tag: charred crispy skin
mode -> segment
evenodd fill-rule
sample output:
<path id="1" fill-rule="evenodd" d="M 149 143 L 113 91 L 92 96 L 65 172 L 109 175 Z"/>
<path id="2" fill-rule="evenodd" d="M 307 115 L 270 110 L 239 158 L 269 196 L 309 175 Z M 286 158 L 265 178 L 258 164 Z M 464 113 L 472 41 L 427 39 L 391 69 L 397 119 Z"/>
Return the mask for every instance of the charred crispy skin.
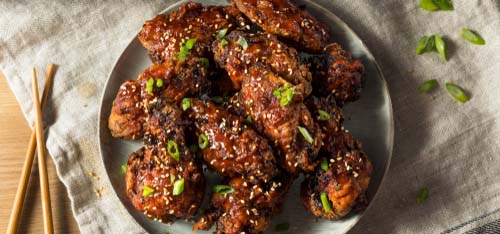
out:
<path id="1" fill-rule="evenodd" d="M 145 120 L 148 115 L 148 110 L 156 104 L 158 97 L 162 97 L 166 102 L 178 103 L 186 96 L 196 96 L 205 93 L 210 83 L 207 77 L 207 70 L 196 58 L 188 58 L 185 63 L 177 63 L 174 61 L 169 61 L 163 64 L 153 65 L 140 74 L 137 80 L 133 81 L 126 81 L 121 87 L 113 103 L 111 112 L 108 122 L 108 126 L 113 137 L 121 137 L 129 139 L 137 139 L 143 136 Z M 150 94 L 147 89 L 147 82 L 152 78 L 153 80 L 152 92 Z M 159 80 L 161 80 L 161 86 L 159 86 Z"/>
<path id="2" fill-rule="evenodd" d="M 258 62 L 267 67 L 273 72 L 282 77 L 302 90 L 301 93 L 309 95 L 312 89 L 311 85 L 312 77 L 306 65 L 301 64 L 298 55 L 297 51 L 293 48 L 287 46 L 281 42 L 273 35 L 264 33 L 256 34 L 251 34 L 240 31 L 233 31 L 223 39 L 228 42 L 226 46 L 221 43 L 222 39 L 216 40 L 212 45 L 215 56 L 214 57 L 215 61 L 228 72 L 236 87 L 239 87 L 250 67 Z M 248 45 L 248 49 L 244 50 L 238 41 L 242 39 L 239 38 L 244 38 Z"/>
<path id="3" fill-rule="evenodd" d="M 288 0 L 229 0 L 254 23 L 263 28 L 266 32 L 275 34 L 288 41 L 295 42 L 302 48 L 311 52 L 320 52 L 329 39 L 329 35 L 327 27 L 305 11 L 294 5 Z"/>
<path id="4" fill-rule="evenodd" d="M 231 29 L 247 26 L 244 18 L 236 8 L 229 6 L 204 6 L 199 3 L 189 2 L 180 7 L 178 11 L 168 14 L 160 14 L 153 19 L 146 22 L 138 36 L 141 43 L 148 51 L 151 59 L 156 65 L 172 59 L 177 59 L 175 55 L 180 49 L 179 43 L 183 43 L 188 39 L 193 38 L 197 39 L 196 43 L 191 51 L 191 56 L 198 57 L 209 57 L 210 46 L 218 31 L 225 28 Z"/>
<path id="5" fill-rule="evenodd" d="M 192 120 L 198 136 L 204 134 L 208 139 L 209 143 L 207 147 L 201 150 L 203 158 L 207 165 L 224 176 L 233 177 L 237 177 L 241 176 L 247 180 L 253 182 L 257 180 L 268 181 L 277 174 L 277 170 L 272 148 L 268 143 L 266 139 L 261 136 L 250 127 L 247 124 L 241 117 L 231 114 L 221 107 L 216 105 L 209 101 L 203 101 L 195 99 L 191 99 L 191 107 L 187 110 L 188 118 Z"/>
<path id="6" fill-rule="evenodd" d="M 302 101 L 303 94 L 293 91 L 293 98 L 289 103 L 283 106 L 278 98 L 272 93 L 277 89 L 288 86 L 293 90 L 293 86 L 280 77 L 271 72 L 267 71 L 257 64 L 256 66 L 251 67 L 243 83 L 240 93 L 240 102 L 244 107 L 251 117 L 253 124 L 259 132 L 263 133 L 271 140 L 277 151 L 279 165 L 289 172 L 295 174 L 301 171 L 313 171 L 316 163 L 315 159 L 320 148 L 322 140 L 320 127 L 314 122 L 310 113 Z M 303 135 L 299 132 L 298 127 L 305 128 L 313 139 L 312 143 L 308 142 Z"/>
<path id="7" fill-rule="evenodd" d="M 305 207 L 315 216 L 332 220 L 342 218 L 352 210 L 355 205 L 359 207 L 365 205 L 365 192 L 368 187 L 372 171 L 372 164 L 362 150 L 361 143 L 355 139 L 350 133 L 341 126 L 343 120 L 341 111 L 332 101 L 327 98 L 319 99 L 312 97 L 306 102 L 313 113 L 317 113 L 317 110 L 322 110 L 330 113 L 330 119 L 325 121 L 319 121 L 325 132 L 325 136 L 323 140 L 324 144 L 319 155 L 319 160 L 328 162 L 328 170 L 324 171 L 319 165 L 314 173 L 306 177 L 301 186 L 301 198 Z M 325 211 L 320 198 L 320 193 L 325 193 L 327 196 L 332 208 L 329 212 Z"/>
<path id="8" fill-rule="evenodd" d="M 327 46 L 324 51 L 323 55 L 312 57 L 308 60 L 311 64 L 313 73 L 313 91 L 314 95 L 323 96 L 333 95 L 339 105 L 343 105 L 346 102 L 352 102 L 358 100 L 364 84 L 365 74 L 364 66 L 360 60 L 353 60 L 349 52 L 342 49 L 340 45 L 335 43 Z"/>
<path id="9" fill-rule="evenodd" d="M 137 139 L 143 136 L 143 127 L 145 116 L 142 105 L 140 92 L 140 88 L 135 81 L 129 80 L 122 84 L 114 101 L 113 101 L 111 113 L 108 122 L 108 127 L 113 137 L 120 137 L 128 139 Z"/>
<path id="10" fill-rule="evenodd" d="M 194 225 L 193 230 L 208 230 L 215 222 L 217 226 L 216 233 L 221 234 L 257 233 L 263 233 L 271 222 L 271 217 L 280 211 L 285 197 L 293 181 L 288 175 L 280 175 L 273 180 L 273 182 L 252 184 L 240 178 L 230 178 L 227 184 L 234 189 L 234 193 L 224 194 L 213 193 L 211 199 L 212 209 L 205 213 L 203 217 Z"/>

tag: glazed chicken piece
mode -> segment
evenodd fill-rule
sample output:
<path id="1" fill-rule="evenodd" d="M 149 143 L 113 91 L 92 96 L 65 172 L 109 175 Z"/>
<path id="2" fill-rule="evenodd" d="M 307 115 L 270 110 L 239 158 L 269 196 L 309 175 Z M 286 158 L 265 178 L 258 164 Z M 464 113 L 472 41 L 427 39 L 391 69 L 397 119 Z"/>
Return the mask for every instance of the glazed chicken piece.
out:
<path id="1" fill-rule="evenodd" d="M 310 113 L 302 101 L 303 94 L 295 90 L 294 86 L 275 74 L 266 70 L 261 65 L 256 65 L 251 67 L 243 82 L 239 101 L 244 107 L 251 117 L 253 125 L 257 130 L 267 136 L 275 147 L 277 157 L 279 165 L 291 173 L 295 174 L 301 171 L 310 171 L 314 170 L 315 164 L 315 159 L 322 143 L 320 127 L 314 122 Z"/>
<path id="2" fill-rule="evenodd" d="M 210 85 L 207 74 L 207 69 L 200 61 L 195 58 L 188 58 L 185 63 L 178 63 L 174 61 L 169 61 L 163 64 L 153 65 L 140 74 L 137 80 L 133 81 L 126 81 L 121 87 L 113 103 L 111 112 L 108 122 L 108 126 L 113 137 L 121 137 L 129 139 L 137 139 L 143 136 L 145 120 L 148 114 L 148 110 L 156 104 L 160 95 L 166 102 L 179 103 L 186 96 L 200 96 L 205 93 Z"/>
<path id="3" fill-rule="evenodd" d="M 239 88 L 244 78 L 250 67 L 259 62 L 264 65 L 270 70 L 302 90 L 301 93 L 309 95 L 312 89 L 311 85 L 312 77 L 306 65 L 301 64 L 296 50 L 279 41 L 275 35 L 263 33 L 255 34 L 251 34 L 240 31 L 233 31 L 224 38 L 214 41 L 212 46 L 215 55 L 214 59 L 219 66 L 225 68 L 229 74 L 235 86 Z"/>
<path id="4" fill-rule="evenodd" d="M 175 54 L 180 52 L 181 44 L 185 44 L 188 39 L 196 39 L 196 42 L 190 51 L 190 55 L 196 57 L 211 57 L 209 52 L 211 44 L 220 29 L 227 29 L 231 30 L 238 27 L 249 28 L 245 19 L 237 9 L 231 6 L 204 6 L 199 3 L 189 2 L 181 6 L 179 10 L 168 14 L 161 14 L 146 22 L 138 36 L 141 43 L 148 51 L 151 59 L 156 65 L 172 59 L 179 59 Z"/>
<path id="5" fill-rule="evenodd" d="M 311 66 L 313 74 L 313 94 L 319 96 L 334 95 L 338 105 L 342 105 L 346 102 L 352 102 L 358 100 L 364 84 L 365 74 L 364 66 L 361 61 L 352 59 L 351 54 L 348 52 L 342 49 L 340 45 L 335 43 L 327 46 L 324 51 L 323 55 L 314 56 L 309 58 L 308 61 Z"/>
<path id="6" fill-rule="evenodd" d="M 224 176 L 231 177 L 243 177 L 246 181 L 254 182 L 259 180 L 266 182 L 275 176 L 277 173 L 273 151 L 266 139 L 261 136 L 250 127 L 244 119 L 239 116 L 231 114 L 222 107 L 216 105 L 209 101 L 204 101 L 196 99 L 190 99 L 190 106 L 186 111 L 188 117 L 194 124 L 199 141 L 202 156 L 207 165 Z"/>
<path id="7" fill-rule="evenodd" d="M 129 156 L 128 165 L 126 173 L 126 195 L 135 208 L 145 213 L 148 218 L 167 223 L 171 222 L 177 218 L 186 218 L 193 217 L 202 203 L 205 189 L 205 180 L 200 162 L 191 154 L 185 142 L 184 129 L 182 124 L 181 111 L 174 105 L 167 104 L 156 107 L 149 117 L 145 139 L 146 146 Z"/>
<path id="8" fill-rule="evenodd" d="M 254 23 L 263 28 L 266 32 L 277 35 L 284 40 L 296 43 L 300 47 L 310 52 L 321 52 L 324 46 L 328 42 L 329 38 L 328 28 L 308 13 L 293 4 L 288 0 L 229 0 Z"/>
<path id="9" fill-rule="evenodd" d="M 212 209 L 208 210 L 194 226 L 192 230 L 208 230 L 215 223 L 217 226 L 216 233 L 221 234 L 229 234 L 252 233 L 259 234 L 264 232 L 271 222 L 272 216 L 280 212 L 284 201 L 285 196 L 293 182 L 291 178 L 286 175 L 280 175 L 268 183 L 261 183 L 253 184 L 240 178 L 230 178 L 226 184 L 234 191 L 225 194 L 214 192 L 211 198 Z"/>
<path id="10" fill-rule="evenodd" d="M 341 218 L 348 214 L 355 207 L 359 208 L 366 206 L 365 191 L 367 190 L 370 180 L 372 171 L 372 167 L 371 163 L 363 151 L 360 142 L 353 138 L 351 134 L 341 126 L 343 120 L 341 110 L 328 98 L 324 98 L 320 99 L 312 97 L 307 102 L 308 106 L 315 115 L 322 116 L 318 121 L 322 127 L 325 133 L 323 140 L 324 144 L 321 149 L 319 156 L 320 163 L 313 174 L 307 175 L 301 186 L 301 198 L 306 209 L 310 211 L 314 216 L 332 220 Z M 326 118 L 325 112 L 328 113 L 329 119 Z M 320 110 L 324 112 L 320 115 Z"/>

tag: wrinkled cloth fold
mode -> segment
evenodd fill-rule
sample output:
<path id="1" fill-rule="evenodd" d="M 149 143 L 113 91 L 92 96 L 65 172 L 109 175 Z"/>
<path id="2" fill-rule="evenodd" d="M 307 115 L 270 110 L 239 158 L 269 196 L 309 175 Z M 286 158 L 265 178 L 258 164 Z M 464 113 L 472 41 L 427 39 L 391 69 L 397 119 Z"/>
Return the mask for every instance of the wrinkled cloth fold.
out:
<path id="1" fill-rule="evenodd" d="M 500 2 L 495 0 L 454 0 L 454 11 L 427 12 L 420 9 L 417 1 L 378 0 L 321 0 L 316 1 L 343 19 L 361 38 L 374 55 L 384 73 L 392 98 L 395 123 L 395 134 L 392 164 L 377 197 L 351 233 L 500 233 L 500 122 Z M 97 124 L 100 100 L 106 80 L 115 62 L 130 41 L 138 32 L 145 21 L 164 9 L 173 1 L 88 1 L 84 2 L 62 1 L 0 1 L 0 67 L 17 99 L 29 124 L 33 124 L 34 114 L 30 89 L 30 67 L 36 66 L 41 75 L 51 62 L 58 65 L 53 88 L 44 116 L 47 136 L 47 148 L 56 165 L 58 175 L 66 187 L 71 200 L 73 212 L 82 233 L 145 233 L 113 194 L 98 152 Z M 448 46 L 449 61 L 445 61 L 436 53 L 416 56 L 415 49 L 419 37 L 432 34 L 442 35 Z M 444 87 L 445 82 L 457 83 L 472 97 L 468 103 L 460 104 L 451 98 Z M 461 38 L 461 28 L 472 28 L 486 39 L 486 46 L 472 45 Z M 428 94 L 419 94 L 416 88 L 428 79 L 436 79 L 440 87 Z M 417 191 L 424 187 L 429 188 L 429 197 L 423 204 L 416 204 Z M 97 188 L 101 194 L 100 198 L 95 192 Z"/>

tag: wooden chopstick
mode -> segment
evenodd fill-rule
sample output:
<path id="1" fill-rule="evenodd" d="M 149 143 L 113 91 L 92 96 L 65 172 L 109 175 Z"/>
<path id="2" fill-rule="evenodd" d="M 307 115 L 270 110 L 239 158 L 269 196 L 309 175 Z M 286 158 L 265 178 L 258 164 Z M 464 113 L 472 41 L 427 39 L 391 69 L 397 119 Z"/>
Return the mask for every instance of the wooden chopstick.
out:
<path id="1" fill-rule="evenodd" d="M 48 178 L 45 157 L 45 146 L 43 136 L 42 119 L 42 115 L 40 102 L 39 98 L 38 87 L 36 72 L 34 67 L 32 71 L 33 73 L 33 101 L 36 112 L 36 124 L 37 148 L 38 162 L 40 183 L 41 187 L 42 199 L 42 203 L 44 223 L 44 229 L 46 234 L 53 234 L 53 224 L 52 217 L 50 196 Z"/>
<path id="2" fill-rule="evenodd" d="M 9 221 L 6 233 L 11 234 L 17 233 L 17 229 L 25 197 L 26 191 L 30 176 L 36 147 L 36 129 L 34 125 L 32 132 L 23 168 L 20 181 L 18 187 L 15 198 L 13 207 Z M 45 109 L 51 85 L 52 85 L 52 80 L 55 69 L 55 65 L 50 63 L 49 69 L 47 73 L 41 102 L 42 110 Z"/>

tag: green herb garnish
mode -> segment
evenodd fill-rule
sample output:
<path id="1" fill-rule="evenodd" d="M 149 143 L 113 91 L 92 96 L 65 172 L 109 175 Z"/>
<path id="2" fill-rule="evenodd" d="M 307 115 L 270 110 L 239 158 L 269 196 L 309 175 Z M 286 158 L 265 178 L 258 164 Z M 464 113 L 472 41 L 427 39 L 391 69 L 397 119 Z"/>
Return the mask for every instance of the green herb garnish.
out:
<path id="1" fill-rule="evenodd" d="M 306 128 L 299 126 L 298 125 L 298 129 L 299 131 L 307 142 L 310 144 L 313 144 L 313 139 L 309 133 Z"/>
<path id="2" fill-rule="evenodd" d="M 417 204 L 421 204 L 425 201 L 427 200 L 428 196 L 428 188 L 424 187 L 425 188 L 420 189 L 417 195 L 416 200 Z"/>
<path id="3" fill-rule="evenodd" d="M 329 167 L 328 162 L 327 160 L 323 160 L 320 165 L 321 169 L 325 171 L 328 171 Z"/>
<path id="4" fill-rule="evenodd" d="M 153 92 L 153 88 L 154 82 L 155 82 L 153 78 L 151 76 L 147 82 L 146 87 L 147 93 L 151 95 Z"/>
<path id="5" fill-rule="evenodd" d="M 275 227 L 275 231 L 278 232 L 283 232 L 289 230 L 290 226 L 290 224 L 288 223 L 279 223 L 281 224 L 277 224 Z"/>
<path id="6" fill-rule="evenodd" d="M 174 174 L 170 173 L 170 180 L 172 185 L 175 181 L 176 179 L 176 176 Z"/>
<path id="7" fill-rule="evenodd" d="M 161 87 L 163 86 L 163 80 L 161 79 L 157 79 L 156 82 L 156 87 L 160 88 Z"/>
<path id="8" fill-rule="evenodd" d="M 420 55 L 427 52 L 433 51 L 436 49 L 435 46 L 435 42 L 434 35 L 430 35 L 432 36 L 424 36 L 420 38 L 416 49 L 416 53 L 419 55 Z"/>
<path id="9" fill-rule="evenodd" d="M 177 143 L 171 140 L 169 140 L 168 143 L 167 150 L 171 157 L 178 161 L 180 159 L 180 155 Z"/>
<path id="10" fill-rule="evenodd" d="M 122 164 L 121 167 L 121 172 L 122 174 L 126 174 L 127 168 L 127 164 Z"/>
<path id="11" fill-rule="evenodd" d="M 462 89 L 462 88 L 452 83 L 446 83 L 445 86 L 449 94 L 456 100 L 461 103 L 465 103 L 466 102 L 470 99 L 469 98 Z"/>
<path id="12" fill-rule="evenodd" d="M 437 80 L 433 79 L 432 80 L 428 80 L 421 84 L 419 88 L 418 89 L 419 92 L 424 93 L 428 92 L 437 84 Z"/>
<path id="13" fill-rule="evenodd" d="M 142 192 L 143 197 L 148 197 L 152 195 L 155 191 L 154 189 L 146 185 L 145 184 L 142 188 L 143 190 L 143 194 Z"/>
<path id="14" fill-rule="evenodd" d="M 446 45 L 444 41 L 439 35 L 436 35 L 434 36 L 435 40 L 435 45 L 437 50 L 442 57 L 446 60 L 447 60 L 446 47 Z"/>
<path id="15" fill-rule="evenodd" d="M 223 38 L 221 41 L 221 46 L 224 46 L 228 44 L 228 41 L 227 40 Z"/>
<path id="16" fill-rule="evenodd" d="M 439 7 L 435 4 L 433 0 L 421 0 L 420 3 L 420 7 L 425 10 L 430 11 L 434 11 L 439 9 Z"/>
<path id="17" fill-rule="evenodd" d="M 253 121 L 251 116 L 249 114 L 246 119 L 246 120 L 248 123 L 252 123 Z"/>
<path id="18" fill-rule="evenodd" d="M 341 189 L 342 184 L 338 183 L 337 182 L 336 189 L 337 191 Z"/>
<path id="19" fill-rule="evenodd" d="M 245 38 L 241 36 L 240 35 L 237 41 L 237 42 L 241 47 L 242 45 L 242 47 L 244 51 L 248 48 L 248 44 Z"/>
<path id="20" fill-rule="evenodd" d="M 273 91 L 273 95 L 280 100 L 280 106 L 284 107 L 285 106 L 289 104 L 292 101 L 294 93 L 294 88 L 289 85 L 290 84 L 285 84 L 284 86 L 277 89 Z"/>
<path id="21" fill-rule="evenodd" d="M 173 187 L 173 195 L 176 196 L 182 194 L 184 190 L 184 178 L 183 178 L 179 180 L 177 180 L 175 181 Z"/>
<path id="22" fill-rule="evenodd" d="M 232 193 L 234 192 L 234 188 L 230 186 L 226 185 L 215 185 L 212 189 L 213 192 L 219 194 L 227 194 Z"/>
<path id="23" fill-rule="evenodd" d="M 463 28 L 462 31 L 462 38 L 463 38 L 473 44 L 480 45 L 485 45 L 485 41 L 480 35 L 473 31 L 469 29 Z"/>
<path id="24" fill-rule="evenodd" d="M 200 136 L 199 134 L 198 145 L 200 149 L 204 149 L 208 146 L 209 142 L 208 138 L 205 134 L 201 134 Z"/>
<path id="25" fill-rule="evenodd" d="M 320 119 L 318 120 L 325 121 L 330 119 L 330 114 L 327 112 L 322 110 L 318 110 L 319 116 L 318 118 Z"/>
<path id="26" fill-rule="evenodd" d="M 423 9 L 428 11 L 445 10 L 450 11 L 448 10 L 453 10 L 453 6 L 450 0 L 421 0 L 420 3 L 420 7 Z"/>
<path id="27" fill-rule="evenodd" d="M 228 30 L 229 29 L 226 28 L 219 30 L 216 36 L 216 39 L 222 39 L 226 34 Z"/>
<path id="28" fill-rule="evenodd" d="M 191 54 L 191 50 L 196 42 L 196 39 L 194 38 L 190 38 L 192 39 L 188 39 L 183 45 L 181 42 L 180 47 L 180 52 L 173 54 L 178 57 L 181 62 L 184 62 L 187 56 L 187 55 Z"/>
<path id="29" fill-rule="evenodd" d="M 323 208 L 325 212 L 329 212 L 331 209 L 330 203 L 326 194 L 326 192 L 325 194 L 324 192 L 320 194 L 320 196 Z"/>
<path id="30" fill-rule="evenodd" d="M 191 102 L 190 98 L 183 98 L 182 101 L 182 107 L 183 111 L 185 111 L 191 107 Z"/>

